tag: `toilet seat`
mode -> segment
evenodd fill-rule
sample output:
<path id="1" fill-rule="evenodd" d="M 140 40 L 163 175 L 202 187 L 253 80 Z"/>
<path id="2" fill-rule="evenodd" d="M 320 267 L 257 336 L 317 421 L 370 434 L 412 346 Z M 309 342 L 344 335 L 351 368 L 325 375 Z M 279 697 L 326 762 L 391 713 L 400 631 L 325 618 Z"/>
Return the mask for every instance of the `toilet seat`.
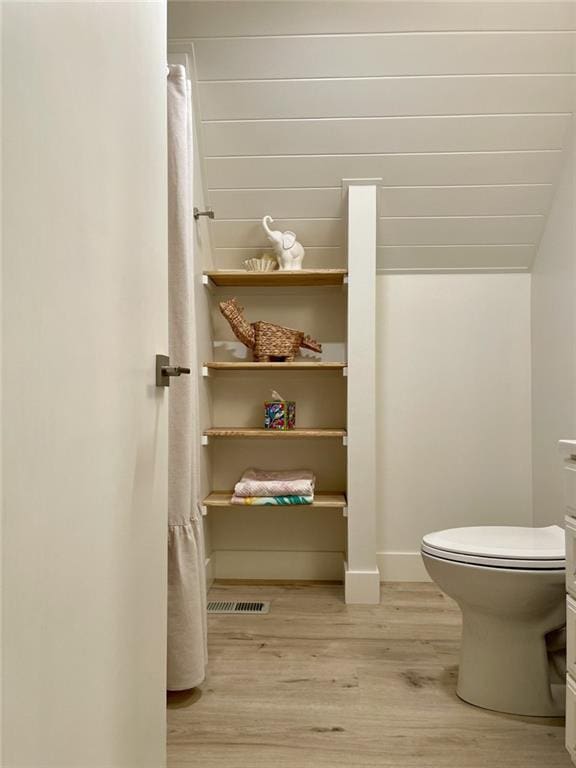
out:
<path id="1" fill-rule="evenodd" d="M 455 528 L 428 534 L 422 539 L 422 552 L 437 558 L 472 565 L 480 565 L 485 567 L 528 570 L 565 570 L 565 548 L 564 531 L 558 526 L 551 526 L 544 528 L 535 528 L 504 526 L 481 526 L 473 527 Z"/>

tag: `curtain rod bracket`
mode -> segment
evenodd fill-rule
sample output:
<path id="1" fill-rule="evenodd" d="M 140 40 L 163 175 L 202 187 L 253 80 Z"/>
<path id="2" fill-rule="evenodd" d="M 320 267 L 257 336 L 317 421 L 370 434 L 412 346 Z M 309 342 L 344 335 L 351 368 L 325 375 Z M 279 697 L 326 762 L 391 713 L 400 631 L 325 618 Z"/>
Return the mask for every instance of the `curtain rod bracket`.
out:
<path id="1" fill-rule="evenodd" d="M 197 207 L 193 207 L 193 213 L 194 219 L 197 220 L 202 216 L 206 216 L 210 219 L 214 219 L 215 215 L 212 208 L 208 208 L 204 211 L 200 211 Z"/>

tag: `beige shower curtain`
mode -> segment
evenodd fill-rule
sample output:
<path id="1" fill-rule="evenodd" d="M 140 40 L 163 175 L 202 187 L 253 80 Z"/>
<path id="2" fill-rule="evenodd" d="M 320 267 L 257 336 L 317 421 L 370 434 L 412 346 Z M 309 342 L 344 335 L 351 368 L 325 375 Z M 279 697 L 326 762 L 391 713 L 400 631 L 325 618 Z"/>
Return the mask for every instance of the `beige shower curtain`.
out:
<path id="1" fill-rule="evenodd" d="M 204 680 L 207 658 L 206 625 L 206 592 L 202 519 L 198 503 L 199 457 L 197 363 L 194 329 L 193 250 L 192 245 L 192 173 L 193 169 L 192 114 L 190 86 L 183 66 L 170 66 L 168 76 L 168 188 L 169 246 L 169 351 L 171 364 L 191 368 L 191 375 L 172 379 L 169 393 L 168 586 L 168 639 L 167 690 L 185 690 L 198 685 Z"/>

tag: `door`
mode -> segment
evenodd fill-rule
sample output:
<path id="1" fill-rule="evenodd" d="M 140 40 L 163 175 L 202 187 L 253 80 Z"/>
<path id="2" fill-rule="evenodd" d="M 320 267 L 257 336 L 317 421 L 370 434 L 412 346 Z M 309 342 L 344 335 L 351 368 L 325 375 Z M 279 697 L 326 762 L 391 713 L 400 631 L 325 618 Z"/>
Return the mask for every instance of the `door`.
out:
<path id="1" fill-rule="evenodd" d="M 166 88 L 165 7 L 163 2 L 14 3 L 3 3 L 3 411 L 3 766 L 38 768 L 159 768 L 165 760 L 165 684 L 167 391 L 155 388 L 154 355 L 167 350 L 166 158 L 165 97 Z"/>

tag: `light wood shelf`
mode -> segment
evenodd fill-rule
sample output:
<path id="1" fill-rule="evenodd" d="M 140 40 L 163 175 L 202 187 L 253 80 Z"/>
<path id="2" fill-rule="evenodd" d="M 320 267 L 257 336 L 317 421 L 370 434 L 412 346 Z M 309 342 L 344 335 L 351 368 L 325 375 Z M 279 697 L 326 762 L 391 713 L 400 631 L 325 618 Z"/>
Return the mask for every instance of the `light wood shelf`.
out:
<path id="1" fill-rule="evenodd" d="M 264 370 L 285 371 L 289 370 L 296 371 L 346 371 L 347 364 L 343 362 L 326 362 L 306 361 L 284 362 L 259 362 L 244 361 L 240 362 L 207 362 L 203 363 L 203 369 L 207 369 L 204 375 L 208 375 L 208 371 L 237 371 L 242 370 L 253 371 Z"/>
<path id="2" fill-rule="evenodd" d="M 260 428 L 241 428 L 230 427 L 226 428 L 212 428 L 205 430 L 203 434 L 204 438 L 236 438 L 286 440 L 302 438 L 338 438 L 345 439 L 347 434 L 346 429 L 318 428 L 298 428 L 290 430 L 276 430 Z"/>
<path id="3" fill-rule="evenodd" d="M 316 493 L 314 497 L 314 503 L 307 505 L 278 505 L 282 507 L 291 506 L 297 509 L 302 507 L 331 508 L 344 509 L 347 505 L 346 496 L 342 493 Z M 232 491 L 214 491 L 203 500 L 202 505 L 206 507 L 228 507 L 232 506 L 239 509 L 244 509 L 248 507 L 255 508 L 261 508 L 261 505 L 231 505 Z"/>
<path id="4" fill-rule="evenodd" d="M 216 270 L 204 272 L 205 284 L 226 287 L 243 287 L 304 286 L 343 286 L 347 281 L 347 269 L 318 269 L 314 270 L 255 272 L 236 270 Z"/>

